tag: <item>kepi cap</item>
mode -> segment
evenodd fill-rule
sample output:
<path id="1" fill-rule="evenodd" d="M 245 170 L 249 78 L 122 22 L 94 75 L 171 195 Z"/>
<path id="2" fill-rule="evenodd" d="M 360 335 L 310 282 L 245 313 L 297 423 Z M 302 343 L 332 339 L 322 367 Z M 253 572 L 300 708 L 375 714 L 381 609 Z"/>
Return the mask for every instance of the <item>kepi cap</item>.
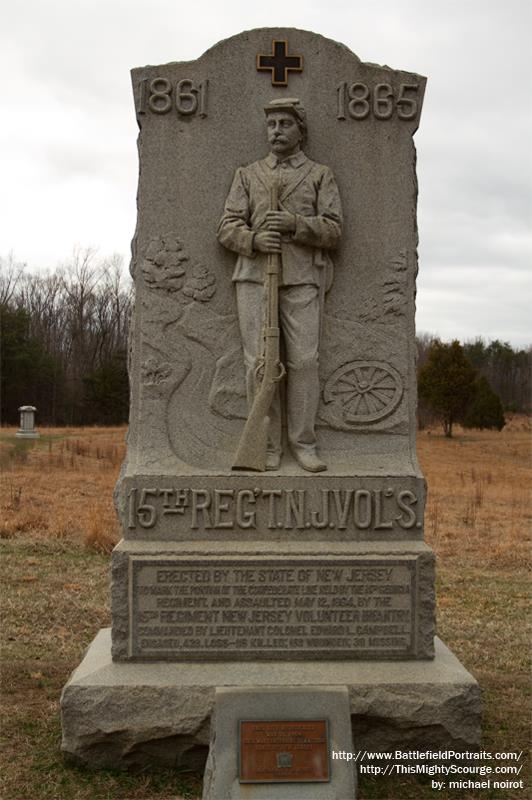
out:
<path id="1" fill-rule="evenodd" d="M 274 99 L 264 106 L 264 110 L 266 114 L 278 111 L 287 111 L 291 113 L 302 122 L 304 122 L 306 117 L 305 109 L 298 98 L 290 98 L 285 97 L 285 98 Z"/>

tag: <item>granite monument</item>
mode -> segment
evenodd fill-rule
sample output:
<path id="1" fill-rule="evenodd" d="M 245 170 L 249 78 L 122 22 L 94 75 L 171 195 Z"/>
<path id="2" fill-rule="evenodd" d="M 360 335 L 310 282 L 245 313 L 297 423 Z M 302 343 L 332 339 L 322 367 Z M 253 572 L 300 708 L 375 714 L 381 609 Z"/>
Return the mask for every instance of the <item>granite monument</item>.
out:
<path id="1" fill-rule="evenodd" d="M 101 630 L 63 692 L 63 749 L 83 762 L 103 766 L 203 763 L 210 748 L 206 797 L 215 798 L 221 784 L 240 797 L 235 751 L 225 755 L 225 774 L 216 765 L 220 731 L 242 720 L 228 718 L 224 693 L 230 689 L 245 694 L 242 707 L 268 707 L 268 720 L 287 721 L 282 708 L 292 706 L 300 724 L 318 721 L 295 702 L 297 692 L 313 692 L 321 709 L 336 692 L 343 692 L 357 751 L 425 743 L 429 727 L 432 745 L 473 746 L 479 739 L 479 686 L 434 634 L 434 555 L 423 539 L 425 482 L 416 457 L 415 280 L 417 271 L 416 176 L 413 136 L 419 124 L 426 81 L 420 75 L 362 62 L 343 45 L 306 31 L 275 28 L 250 31 L 220 42 L 196 60 L 132 70 L 135 109 L 140 130 L 138 212 L 131 268 L 137 290 L 130 345 L 131 412 L 127 451 L 115 497 L 124 536 L 112 555 L 112 630 Z M 332 780 L 326 795 L 318 780 L 298 796 L 335 797 Z M 341 711 L 322 712 L 344 731 Z M 277 767 L 287 770 L 293 756 L 281 752 Z"/>
<path id="2" fill-rule="evenodd" d="M 18 410 L 20 414 L 20 427 L 15 435 L 19 438 L 30 439 L 35 439 L 41 436 L 35 428 L 35 414 L 37 410 L 34 406 L 27 405 L 25 406 L 21 406 Z"/>

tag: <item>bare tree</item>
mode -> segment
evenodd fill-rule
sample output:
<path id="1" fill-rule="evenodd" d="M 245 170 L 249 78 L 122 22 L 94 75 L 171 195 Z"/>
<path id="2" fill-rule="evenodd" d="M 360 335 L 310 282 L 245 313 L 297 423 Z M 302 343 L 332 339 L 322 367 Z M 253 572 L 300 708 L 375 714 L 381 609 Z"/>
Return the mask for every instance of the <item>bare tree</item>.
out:
<path id="1" fill-rule="evenodd" d="M 25 263 L 16 262 L 13 254 L 11 251 L 6 258 L 0 257 L 0 306 L 7 305 L 11 302 L 17 291 L 24 274 Z"/>
<path id="2" fill-rule="evenodd" d="M 24 337 L 34 342 L 31 358 L 38 360 L 36 353 L 42 353 L 41 366 L 46 373 L 46 393 L 41 385 L 39 405 L 41 420 L 47 417 L 50 422 L 62 421 L 70 423 L 87 421 L 94 411 L 86 401 L 86 381 L 100 369 L 125 369 L 129 318 L 132 300 L 132 288 L 129 276 L 124 276 L 121 257 L 117 254 L 107 259 L 98 259 L 93 249 L 77 249 L 67 263 L 52 272 L 36 274 L 29 273 L 12 258 L 1 262 L 3 268 L 0 283 L 0 297 L 12 312 L 19 311 L 19 328 L 23 319 Z M 21 341 L 19 347 L 28 351 L 29 344 Z"/>

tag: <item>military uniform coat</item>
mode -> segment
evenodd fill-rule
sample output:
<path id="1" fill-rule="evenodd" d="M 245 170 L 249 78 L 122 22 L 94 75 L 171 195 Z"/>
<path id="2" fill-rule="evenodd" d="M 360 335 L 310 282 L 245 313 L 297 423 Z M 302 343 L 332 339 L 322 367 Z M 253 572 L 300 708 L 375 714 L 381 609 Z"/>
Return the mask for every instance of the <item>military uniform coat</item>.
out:
<path id="1" fill-rule="evenodd" d="M 271 187 L 275 179 L 279 184 L 279 209 L 295 214 L 296 226 L 294 233 L 282 236 L 282 272 L 279 286 L 312 284 L 327 290 L 332 282 L 332 261 L 327 251 L 336 248 L 341 235 L 342 213 L 339 192 L 332 172 L 328 167 L 310 160 L 301 150 L 281 162 L 273 154 L 236 171 L 218 230 L 218 238 L 221 244 L 239 254 L 232 278 L 235 282 L 263 283 L 268 255 L 253 250 L 254 234 L 266 227 L 266 215 L 270 208 Z"/>

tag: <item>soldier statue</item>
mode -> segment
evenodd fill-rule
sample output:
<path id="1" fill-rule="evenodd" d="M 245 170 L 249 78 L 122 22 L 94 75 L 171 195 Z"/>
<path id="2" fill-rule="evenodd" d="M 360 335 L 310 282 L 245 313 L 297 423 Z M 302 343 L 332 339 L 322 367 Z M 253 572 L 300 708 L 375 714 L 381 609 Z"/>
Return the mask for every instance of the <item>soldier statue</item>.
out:
<path id="1" fill-rule="evenodd" d="M 319 398 L 318 362 L 322 308 L 325 294 L 331 285 L 333 264 L 328 252 L 337 247 L 341 236 L 342 214 L 339 192 L 332 172 L 328 167 L 310 160 L 301 149 L 307 138 L 306 112 L 298 98 L 284 98 L 270 102 L 265 108 L 267 131 L 270 152 L 267 157 L 236 170 L 218 230 L 218 239 L 222 245 L 239 254 L 232 279 L 235 284 L 239 323 L 245 360 L 248 403 L 251 409 L 256 391 L 257 367 L 263 354 L 265 307 L 264 285 L 267 266 L 273 255 L 280 261 L 278 283 L 278 319 L 283 338 L 286 363 L 286 422 L 289 445 L 298 465 L 308 472 L 319 472 L 328 468 L 318 454 L 315 427 Z M 280 395 L 276 390 L 268 413 L 269 423 L 265 461 L 265 469 L 278 470 L 281 461 L 282 448 Z M 275 184 L 276 207 L 272 209 L 271 192 Z"/>

